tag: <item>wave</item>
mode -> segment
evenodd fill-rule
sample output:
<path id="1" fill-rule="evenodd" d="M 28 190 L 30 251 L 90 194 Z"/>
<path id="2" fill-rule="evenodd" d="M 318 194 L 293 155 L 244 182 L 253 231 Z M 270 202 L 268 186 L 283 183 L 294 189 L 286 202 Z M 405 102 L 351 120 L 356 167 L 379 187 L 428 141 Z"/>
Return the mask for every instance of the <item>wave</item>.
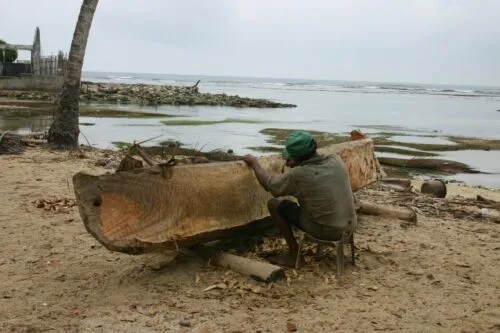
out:
<path id="1" fill-rule="evenodd" d="M 113 80 L 130 80 L 139 79 L 138 77 L 132 76 L 111 76 L 113 75 L 109 76 L 106 78 Z"/>
<path id="2" fill-rule="evenodd" d="M 500 88 L 490 87 L 478 87 L 414 84 L 405 84 L 397 83 L 333 81 L 323 80 L 277 79 L 234 77 L 200 76 L 202 86 L 213 87 L 226 87 L 258 89 L 285 90 L 338 92 L 366 93 L 369 94 L 373 93 L 378 94 L 388 93 L 395 94 L 421 94 L 454 96 L 475 97 L 481 96 L 492 97 L 500 97 Z M 85 80 L 107 82 L 131 82 L 156 84 L 177 85 L 193 84 L 197 80 L 196 76 L 171 75 L 153 74 L 104 73 L 94 72 L 87 72 L 85 76 Z"/>

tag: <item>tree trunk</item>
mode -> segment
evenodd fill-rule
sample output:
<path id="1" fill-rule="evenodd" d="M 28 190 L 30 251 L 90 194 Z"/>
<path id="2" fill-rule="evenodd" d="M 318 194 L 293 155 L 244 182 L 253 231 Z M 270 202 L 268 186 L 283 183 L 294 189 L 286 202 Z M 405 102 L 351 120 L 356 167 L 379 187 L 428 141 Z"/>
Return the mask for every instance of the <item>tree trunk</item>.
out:
<path id="1" fill-rule="evenodd" d="M 82 68 L 89 34 L 98 0 L 83 0 L 80 12 L 74 33 L 68 60 L 68 64 L 59 103 L 54 115 L 54 120 L 49 131 L 48 142 L 52 145 L 59 148 L 75 148 L 78 146 L 79 126 L 79 94 Z"/>
<path id="2" fill-rule="evenodd" d="M 81 217 L 88 232 L 110 250 L 135 254 L 157 250 L 188 246 L 230 236 L 236 230 L 268 215 L 267 202 L 271 197 L 259 184 L 250 168 L 242 161 L 235 162 L 211 163 L 176 166 L 166 170 L 156 167 L 116 173 L 111 175 L 94 176 L 78 172 L 73 178 L 74 189 Z M 319 150 L 319 154 L 337 153 L 343 160 L 349 173 L 351 186 L 355 191 L 376 181 L 380 176 L 379 166 L 373 151 L 373 142 L 369 140 L 359 140 L 335 145 Z M 283 165 L 283 161 L 280 156 L 267 156 L 258 160 L 268 170 L 279 174 Z"/>

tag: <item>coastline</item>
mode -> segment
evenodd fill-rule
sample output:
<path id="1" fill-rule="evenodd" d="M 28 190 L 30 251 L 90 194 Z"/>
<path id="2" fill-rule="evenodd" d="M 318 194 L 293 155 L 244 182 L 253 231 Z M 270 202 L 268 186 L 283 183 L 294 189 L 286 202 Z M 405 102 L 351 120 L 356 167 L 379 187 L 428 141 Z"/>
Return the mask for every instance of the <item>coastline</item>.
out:
<path id="1" fill-rule="evenodd" d="M 287 108 L 291 104 L 285 103 L 269 107 L 270 103 L 275 103 L 252 93 L 256 98 L 243 98 L 244 94 L 238 91 L 232 96 L 209 89 L 213 93 L 199 93 L 198 86 L 186 85 L 172 85 L 164 86 L 156 84 L 92 83 L 83 82 L 81 100 L 94 101 L 81 103 L 80 122 L 82 132 L 95 147 L 112 148 L 115 142 L 129 143 L 135 140 L 144 140 L 158 135 L 167 136 L 151 142 L 151 146 L 161 147 L 161 141 L 180 141 L 184 144 L 183 148 L 202 148 L 217 135 L 229 136 L 226 141 L 223 137 L 206 150 L 228 151 L 233 150 L 238 154 L 267 154 L 280 151 L 281 147 L 273 138 L 271 131 L 277 124 L 285 133 L 290 128 L 309 130 L 323 137 L 348 137 L 348 132 L 335 132 L 310 129 L 318 126 L 312 123 L 302 123 L 296 108 Z M 423 131 L 389 125 L 354 125 L 375 140 L 377 156 L 390 175 L 416 178 L 427 177 L 444 178 L 452 182 L 457 181 L 472 182 L 491 187 L 500 187 L 493 174 L 499 171 L 487 165 L 475 165 L 475 162 L 491 155 L 492 163 L 498 154 L 500 139 L 479 139 L 468 136 L 445 135 L 431 130 Z M 17 124 L 35 124 L 36 131 L 45 129 L 50 123 L 56 96 L 41 92 L 12 92 L 0 91 L 0 117 L 10 130 L 15 129 Z M 239 142 L 233 139 L 233 133 L 242 136 Z M 299 97 L 300 108 L 307 108 Z M 295 89 L 288 99 L 292 100 L 296 93 Z M 104 135 L 104 139 L 99 139 L 96 144 L 96 138 Z M 197 102 L 193 96 L 201 96 Z M 164 106 L 155 103 L 171 103 Z M 255 103 L 261 105 L 255 109 Z M 309 117 L 303 111 L 303 117 Z M 291 119 L 297 119 L 293 125 Z M 193 138 L 186 141 L 186 136 Z M 215 112 L 221 115 L 214 117 Z M 201 86 L 205 91 L 207 86 Z"/>
<path id="2" fill-rule="evenodd" d="M 133 256 L 108 251 L 85 230 L 74 200 L 71 178 L 76 170 L 102 175 L 110 170 L 95 163 L 119 152 L 96 149 L 83 149 L 83 155 L 30 147 L 23 155 L 0 156 L 2 167 L 0 175 L 5 182 L 0 190 L 5 239 L 3 245 L 5 255 L 0 260 L 0 331 L 76 331 L 117 332 L 134 330 L 179 331 L 179 327 L 186 325 L 199 332 L 268 330 L 277 332 L 285 330 L 288 322 L 294 322 L 301 331 L 323 331 L 336 327 L 351 331 L 404 331 L 413 333 L 434 330 L 438 327 L 447 331 L 490 331 L 498 325 L 498 265 L 498 223 L 487 216 L 498 211 L 471 206 L 463 207 L 464 202 L 473 203 L 477 194 L 500 202 L 500 192 L 449 184 L 449 198 L 431 199 L 424 203 L 415 226 L 408 226 L 393 218 L 362 216 L 356 234 L 357 267 L 347 264 L 344 279 L 335 279 L 334 255 L 326 252 L 320 261 L 315 261 L 313 249 L 306 251 L 307 265 L 297 271 L 290 269 L 286 271 L 287 280 L 270 284 L 258 283 L 244 276 L 209 265 L 204 260 L 182 256 L 177 258 L 174 251 Z M 282 238 L 263 237 L 251 245 L 245 246 L 247 252 L 238 254 L 258 259 L 286 249 Z M 359 195 L 390 205 L 411 205 L 411 198 L 401 201 L 407 196 L 370 186 Z M 333 320 L 331 310 L 343 299 L 350 300 L 345 307 L 341 307 Z M 368 315 L 369 320 L 358 321 L 360 312 Z M 214 284 L 222 287 L 204 292 Z M 445 305 L 456 304 L 451 310 Z"/>
<path id="3" fill-rule="evenodd" d="M 80 103 L 131 104 L 142 106 L 177 105 L 197 106 L 201 105 L 210 106 L 224 106 L 246 108 L 293 108 L 297 105 L 277 102 L 265 99 L 241 97 L 237 95 L 232 95 L 212 93 L 201 93 L 197 84 L 190 86 L 140 84 L 110 83 L 99 83 L 87 81 L 82 81 L 80 91 Z M 40 91 L 8 90 L 4 90 L 0 89 L 0 98 L 15 100 L 44 101 L 47 102 L 57 100 L 58 96 L 56 93 Z"/>

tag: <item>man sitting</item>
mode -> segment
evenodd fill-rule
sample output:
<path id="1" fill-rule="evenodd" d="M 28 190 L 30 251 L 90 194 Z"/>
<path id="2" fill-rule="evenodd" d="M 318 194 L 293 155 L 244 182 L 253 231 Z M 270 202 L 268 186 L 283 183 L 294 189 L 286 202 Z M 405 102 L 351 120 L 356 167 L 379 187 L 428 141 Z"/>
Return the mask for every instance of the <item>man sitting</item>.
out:
<path id="1" fill-rule="evenodd" d="M 338 155 L 321 156 L 316 153 L 317 144 L 310 134 L 302 131 L 295 131 L 286 139 L 283 154 L 286 164 L 291 169 L 280 175 L 272 175 L 260 165 L 256 157 L 251 155 L 244 156 L 244 160 L 253 170 L 260 184 L 275 197 L 268 202 L 268 209 L 275 223 L 285 239 L 289 248 L 289 254 L 270 258 L 268 259 L 276 264 L 294 267 L 298 250 L 298 245 L 292 232 L 291 225 L 295 226 L 315 237 L 324 240 L 337 240 L 341 237 L 343 232 L 353 231 L 357 226 L 357 220 L 353 196 L 348 173 L 342 161 Z M 292 201 L 275 199 L 283 196 L 294 196 L 298 201 L 298 205 Z"/>

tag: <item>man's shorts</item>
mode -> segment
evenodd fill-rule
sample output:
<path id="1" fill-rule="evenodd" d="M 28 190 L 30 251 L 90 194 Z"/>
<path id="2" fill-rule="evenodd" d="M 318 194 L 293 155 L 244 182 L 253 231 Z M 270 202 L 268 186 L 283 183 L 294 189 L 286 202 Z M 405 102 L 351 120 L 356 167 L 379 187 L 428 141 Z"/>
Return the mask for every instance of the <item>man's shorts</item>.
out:
<path id="1" fill-rule="evenodd" d="M 338 240 L 342 235 L 342 230 L 341 230 L 313 222 L 314 221 L 308 221 L 305 219 L 300 220 L 301 212 L 301 207 L 296 203 L 292 201 L 288 200 L 282 200 L 277 208 L 278 214 L 288 223 L 297 227 L 303 231 L 319 239 L 326 240 Z"/>

